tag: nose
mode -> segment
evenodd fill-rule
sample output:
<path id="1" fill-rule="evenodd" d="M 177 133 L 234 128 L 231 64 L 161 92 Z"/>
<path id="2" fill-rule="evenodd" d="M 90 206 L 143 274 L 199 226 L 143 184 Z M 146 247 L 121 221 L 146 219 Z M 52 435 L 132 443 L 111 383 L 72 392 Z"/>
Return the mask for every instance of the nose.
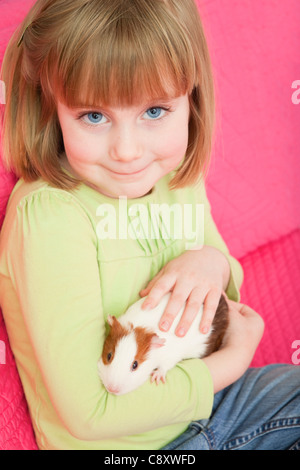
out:
<path id="1" fill-rule="evenodd" d="M 115 394 L 119 394 L 120 390 L 117 386 L 109 385 L 107 387 L 107 391 L 110 393 Z"/>
<path id="2" fill-rule="evenodd" d="M 142 146 L 139 138 L 138 133 L 134 127 L 126 124 L 119 127 L 115 131 L 112 136 L 111 144 L 110 149 L 110 157 L 114 160 L 124 162 L 124 163 L 133 161 L 139 159 L 142 155 Z"/>

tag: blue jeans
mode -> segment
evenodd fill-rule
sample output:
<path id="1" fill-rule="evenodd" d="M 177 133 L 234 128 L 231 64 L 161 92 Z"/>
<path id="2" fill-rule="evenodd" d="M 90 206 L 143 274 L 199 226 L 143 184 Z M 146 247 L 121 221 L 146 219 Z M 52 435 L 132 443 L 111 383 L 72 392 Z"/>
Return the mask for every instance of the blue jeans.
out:
<path id="1" fill-rule="evenodd" d="M 187 430 L 175 440 L 167 445 L 163 450 L 300 450 L 300 366 L 284 365 L 273 365 L 249 370 L 237 382 L 216 394 L 212 413 L 210 419 L 192 422 Z"/>

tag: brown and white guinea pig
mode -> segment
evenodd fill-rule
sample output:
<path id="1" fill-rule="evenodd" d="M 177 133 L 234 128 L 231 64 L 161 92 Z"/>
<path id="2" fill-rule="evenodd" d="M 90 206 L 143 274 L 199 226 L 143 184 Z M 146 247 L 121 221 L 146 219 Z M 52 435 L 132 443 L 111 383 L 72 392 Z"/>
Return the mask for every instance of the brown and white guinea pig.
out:
<path id="1" fill-rule="evenodd" d="M 163 297 L 159 305 L 150 310 L 142 310 L 143 298 L 135 303 L 121 316 L 117 319 L 113 316 L 109 316 L 107 320 L 110 327 L 110 331 L 105 341 L 102 354 L 98 362 L 98 373 L 107 391 L 116 395 L 123 395 L 141 386 L 150 376 L 158 384 L 161 379 L 164 383 L 167 371 L 174 367 L 177 363 L 185 359 L 205 357 L 219 348 L 228 324 L 228 305 L 222 294 L 210 331 L 205 335 L 200 332 L 199 327 L 204 307 L 201 307 L 190 328 L 184 337 L 175 336 L 175 329 L 181 317 L 184 307 L 180 311 L 168 332 L 161 332 L 158 326 L 161 317 L 165 309 L 171 294 L 169 293 Z"/>

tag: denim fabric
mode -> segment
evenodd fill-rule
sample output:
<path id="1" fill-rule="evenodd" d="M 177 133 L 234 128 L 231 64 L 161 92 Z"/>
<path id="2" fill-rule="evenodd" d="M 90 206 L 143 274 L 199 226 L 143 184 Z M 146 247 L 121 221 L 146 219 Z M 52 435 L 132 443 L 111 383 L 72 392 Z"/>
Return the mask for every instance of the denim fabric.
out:
<path id="1" fill-rule="evenodd" d="M 280 364 L 254 369 L 250 369 L 235 383 L 215 395 L 213 410 L 210 419 L 192 422 L 186 432 L 167 445 L 163 450 L 300 450 L 300 367 Z"/>

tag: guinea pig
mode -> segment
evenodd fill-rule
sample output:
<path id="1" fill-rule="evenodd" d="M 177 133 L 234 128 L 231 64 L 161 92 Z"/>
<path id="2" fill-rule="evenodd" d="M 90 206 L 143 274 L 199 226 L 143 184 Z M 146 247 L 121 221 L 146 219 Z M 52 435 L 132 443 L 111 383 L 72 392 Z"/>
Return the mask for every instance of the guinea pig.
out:
<path id="1" fill-rule="evenodd" d="M 107 320 L 110 327 L 109 333 L 105 341 L 102 354 L 98 362 L 98 373 L 107 391 L 116 395 L 122 395 L 136 389 L 151 377 L 151 381 L 158 384 L 160 380 L 165 383 L 166 373 L 179 362 L 185 359 L 205 357 L 220 348 L 228 323 L 228 304 L 222 294 L 210 331 L 206 334 L 200 333 L 199 326 L 203 311 L 202 305 L 185 337 L 175 336 L 175 330 L 184 309 L 183 306 L 168 332 L 161 332 L 158 326 L 161 317 L 166 307 L 171 294 L 167 293 L 157 306 L 150 310 L 142 310 L 143 298 L 135 303 L 122 315 L 118 318 L 109 315 Z"/>

